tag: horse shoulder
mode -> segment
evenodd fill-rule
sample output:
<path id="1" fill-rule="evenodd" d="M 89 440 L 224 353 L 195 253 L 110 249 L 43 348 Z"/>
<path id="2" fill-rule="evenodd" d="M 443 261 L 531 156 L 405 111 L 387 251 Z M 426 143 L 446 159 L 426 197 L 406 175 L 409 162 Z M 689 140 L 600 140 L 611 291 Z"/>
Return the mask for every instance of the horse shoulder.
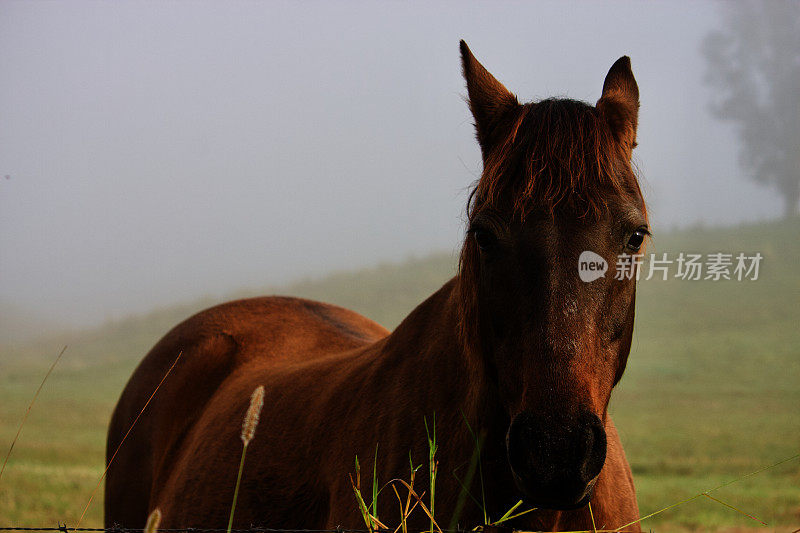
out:
<path id="1" fill-rule="evenodd" d="M 140 527 L 148 514 L 153 483 L 168 476 L 188 434 L 199 419 L 214 395 L 233 376 L 254 367 L 265 369 L 306 361 L 373 343 L 389 333 L 385 328 L 352 311 L 328 304 L 288 297 L 262 297 L 235 301 L 210 308 L 191 317 L 168 332 L 144 358 L 130 379 L 117 405 L 110 424 L 107 448 L 107 462 L 117 453 L 109 471 L 106 489 L 106 525 L 121 524 L 127 527 Z M 119 446 L 125 434 L 132 427 L 124 446 Z M 144 410 L 148 397 L 158 390 Z M 137 480 L 133 485 L 130 480 L 135 471 Z"/>

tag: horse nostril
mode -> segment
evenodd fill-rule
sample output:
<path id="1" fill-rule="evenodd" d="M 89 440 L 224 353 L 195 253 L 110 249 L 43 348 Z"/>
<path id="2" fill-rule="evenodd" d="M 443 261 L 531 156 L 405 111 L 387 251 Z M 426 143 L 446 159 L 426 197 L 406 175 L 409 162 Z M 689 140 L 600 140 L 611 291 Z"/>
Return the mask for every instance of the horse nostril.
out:
<path id="1" fill-rule="evenodd" d="M 515 417 L 512 421 L 506 435 L 506 445 L 509 462 L 513 471 L 518 473 L 526 470 L 527 464 L 526 452 L 528 447 L 526 443 L 530 441 L 530 428 L 524 419 L 526 414 L 524 413 Z"/>
<path id="2" fill-rule="evenodd" d="M 519 487 L 530 502 L 550 502 L 548 506 L 557 505 L 551 502 L 575 503 L 585 497 L 593 481 L 599 474 L 605 462 L 606 452 L 606 436 L 604 427 L 599 417 L 588 411 L 572 416 L 542 417 L 525 411 L 514 418 L 507 433 L 507 450 L 509 462 Z"/>
<path id="3" fill-rule="evenodd" d="M 587 441 L 588 445 L 587 449 L 586 460 L 584 464 L 583 472 L 588 482 L 598 476 L 604 465 L 607 449 L 607 440 L 604 425 L 597 415 L 591 414 L 591 419 L 587 430 L 589 434 Z"/>

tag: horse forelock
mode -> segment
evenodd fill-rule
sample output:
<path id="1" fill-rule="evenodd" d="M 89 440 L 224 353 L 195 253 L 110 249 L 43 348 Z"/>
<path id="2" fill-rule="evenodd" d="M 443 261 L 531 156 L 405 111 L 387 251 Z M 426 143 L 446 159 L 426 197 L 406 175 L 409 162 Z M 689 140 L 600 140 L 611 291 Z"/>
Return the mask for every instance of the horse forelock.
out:
<path id="1" fill-rule="evenodd" d="M 635 178 L 629 171 L 630 165 L 626 160 L 624 147 L 616 141 L 607 122 L 596 108 L 580 101 L 565 99 L 548 99 L 519 107 L 509 121 L 504 135 L 486 155 L 482 175 L 471 196 L 467 212 L 470 217 L 477 211 L 490 207 L 522 219 L 535 208 L 554 211 L 562 207 L 572 208 L 580 216 L 598 217 L 607 209 L 609 200 L 614 196 L 640 192 Z"/>

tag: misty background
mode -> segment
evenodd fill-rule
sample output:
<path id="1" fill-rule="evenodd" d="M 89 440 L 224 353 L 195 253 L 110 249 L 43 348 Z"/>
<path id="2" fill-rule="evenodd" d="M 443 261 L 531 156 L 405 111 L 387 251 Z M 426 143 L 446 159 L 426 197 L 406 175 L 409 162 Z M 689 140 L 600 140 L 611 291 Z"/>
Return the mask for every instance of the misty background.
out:
<path id="1" fill-rule="evenodd" d="M 244 288 L 273 287 L 299 278 L 460 248 L 468 189 L 482 168 L 460 71 L 458 39 L 465 38 L 478 59 L 523 101 L 561 95 L 595 103 L 608 69 L 620 55 L 630 55 L 641 94 L 639 145 L 635 152 L 655 234 L 696 224 L 719 225 L 780 217 L 781 197 L 771 189 L 755 185 L 738 166 L 735 127 L 711 116 L 701 42 L 721 24 L 719 4 L 685 2 L 458 3 L 186 2 L 3 2 L 0 12 L 0 308 L 65 327 L 82 327 L 202 296 L 221 297 Z"/>

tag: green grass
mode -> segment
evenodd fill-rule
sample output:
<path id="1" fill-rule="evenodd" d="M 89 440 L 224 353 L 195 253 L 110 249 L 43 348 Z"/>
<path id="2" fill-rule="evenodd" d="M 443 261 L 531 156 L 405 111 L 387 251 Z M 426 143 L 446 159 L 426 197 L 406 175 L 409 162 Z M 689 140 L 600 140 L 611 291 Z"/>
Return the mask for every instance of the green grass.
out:
<path id="1" fill-rule="evenodd" d="M 693 229 L 655 239 L 650 252 L 696 251 L 761 252 L 764 257 L 758 281 L 691 282 L 678 280 L 642 282 L 638 293 L 636 335 L 628 369 L 610 405 L 634 472 L 643 515 L 789 456 L 800 453 L 800 275 L 800 247 L 796 221 L 718 229 Z M 773 526 L 800 527 L 800 461 L 793 461 L 717 491 L 713 495 L 754 515 Z M 649 520 L 642 525 L 664 530 L 754 527 L 759 524 L 703 497 Z"/>
<path id="2" fill-rule="evenodd" d="M 799 218 L 787 221 L 722 228 L 698 228 L 656 236 L 649 252 L 761 252 L 764 256 L 759 281 L 735 282 L 642 281 L 639 286 L 635 338 L 627 371 L 610 404 L 634 472 L 641 512 L 646 514 L 800 452 L 800 263 Z M 4 346 L 0 352 L 0 452 L 4 455 L 31 398 L 48 367 L 65 343 L 70 346 L 35 404 L 0 483 L 0 526 L 55 525 L 60 519 L 74 525 L 102 472 L 106 424 L 117 398 L 136 363 L 165 331 L 193 312 L 215 302 L 205 300 L 109 324 L 96 330 L 47 338 L 25 345 Z M 333 302 L 356 310 L 391 328 L 454 272 L 454 256 L 441 254 L 396 265 L 384 265 L 356 273 L 342 273 L 285 287 L 252 292 L 292 294 Z M 713 495 L 764 520 L 773 528 L 787 530 L 800 527 L 800 461 L 796 460 L 730 485 Z M 657 531 L 696 530 L 736 530 L 756 527 L 760 524 L 703 497 L 647 520 L 642 526 Z M 96 526 L 102 523 L 102 498 L 96 498 L 83 525 Z"/>

